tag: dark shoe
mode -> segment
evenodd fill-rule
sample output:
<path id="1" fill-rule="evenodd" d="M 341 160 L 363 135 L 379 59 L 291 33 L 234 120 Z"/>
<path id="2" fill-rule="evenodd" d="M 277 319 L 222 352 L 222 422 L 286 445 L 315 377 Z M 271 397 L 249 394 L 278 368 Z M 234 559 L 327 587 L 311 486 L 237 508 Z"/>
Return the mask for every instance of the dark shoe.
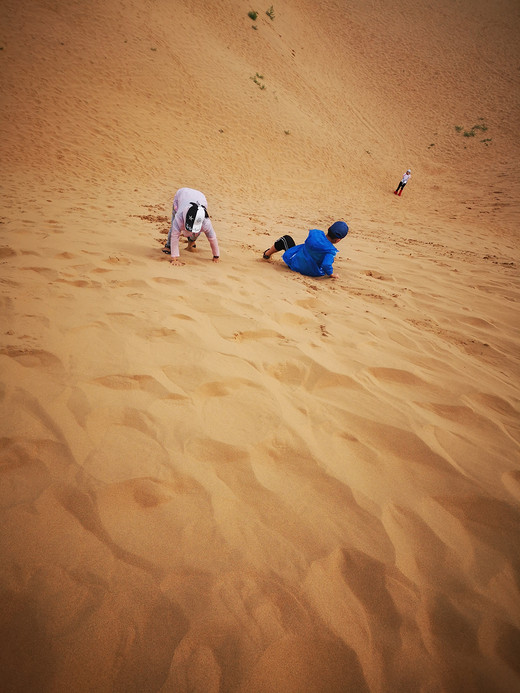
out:
<path id="1" fill-rule="evenodd" d="M 266 255 L 266 253 L 267 253 L 269 249 L 265 250 L 267 251 L 264 251 L 263 255 L 263 259 L 266 260 L 270 260 L 271 255 Z"/>
<path id="2" fill-rule="evenodd" d="M 167 245 L 166 244 L 162 250 L 163 253 L 167 254 L 171 254 L 171 251 L 170 246 Z"/>

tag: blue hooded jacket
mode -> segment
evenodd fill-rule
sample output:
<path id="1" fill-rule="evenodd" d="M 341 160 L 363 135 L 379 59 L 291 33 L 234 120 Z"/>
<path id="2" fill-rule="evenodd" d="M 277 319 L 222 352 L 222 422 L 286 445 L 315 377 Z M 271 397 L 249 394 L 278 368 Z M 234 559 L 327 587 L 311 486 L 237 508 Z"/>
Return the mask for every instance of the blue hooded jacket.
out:
<path id="1" fill-rule="evenodd" d="M 338 251 L 326 236 L 324 232 L 318 229 L 311 229 L 307 238 L 303 244 L 297 245 L 287 250 L 283 255 L 283 259 L 290 269 L 304 275 L 316 277 L 333 274 L 333 265 L 334 258 Z"/>

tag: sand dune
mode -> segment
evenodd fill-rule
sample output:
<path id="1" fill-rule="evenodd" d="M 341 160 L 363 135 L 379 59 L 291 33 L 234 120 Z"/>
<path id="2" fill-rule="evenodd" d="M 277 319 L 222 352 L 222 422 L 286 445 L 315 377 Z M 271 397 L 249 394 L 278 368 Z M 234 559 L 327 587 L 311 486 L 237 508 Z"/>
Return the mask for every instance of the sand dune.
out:
<path id="1" fill-rule="evenodd" d="M 517 3 L 451 2 L 285 2 L 251 20 L 248 3 L 112 0 L 101 2 L 4 0 L 1 8 L 2 180 L 0 305 L 2 309 L 1 372 L 1 680 L 5 691 L 268 692 L 269 693 L 520 691 L 520 458 L 518 213 L 519 13 Z M 264 263 L 261 252 L 285 232 L 302 242 L 309 228 L 324 228 L 341 217 L 352 227 L 336 261 L 337 279 L 319 280 L 291 273 L 279 256 Z M 204 190 L 221 248 L 221 263 L 214 264 L 205 238 L 191 255 L 181 246 L 185 267 L 172 267 L 161 251 L 169 226 L 172 196 L 181 185 Z M 401 199 L 391 193 L 408 165 L 413 176 Z"/>

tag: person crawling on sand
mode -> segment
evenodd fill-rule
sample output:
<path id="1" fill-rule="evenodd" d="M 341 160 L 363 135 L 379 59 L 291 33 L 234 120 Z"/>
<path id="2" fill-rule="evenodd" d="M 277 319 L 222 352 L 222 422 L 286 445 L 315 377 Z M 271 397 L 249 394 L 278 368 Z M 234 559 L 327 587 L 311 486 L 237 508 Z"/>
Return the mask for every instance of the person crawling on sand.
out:
<path id="1" fill-rule="evenodd" d="M 409 180 L 411 176 L 411 170 L 407 169 L 398 185 L 396 191 L 395 189 L 394 194 L 401 196 L 405 186 Z"/>
<path id="2" fill-rule="evenodd" d="M 186 264 L 180 260 L 179 241 L 181 234 L 188 238 L 188 251 L 192 252 L 196 247 L 196 242 L 201 232 L 204 232 L 210 244 L 213 256 L 213 262 L 219 262 L 219 249 L 217 237 L 212 225 L 207 209 L 207 200 L 204 194 L 199 191 L 188 188 L 181 188 L 176 193 L 173 201 L 172 220 L 171 225 L 163 252 L 171 255 L 170 263 L 177 266 Z"/>
<path id="3" fill-rule="evenodd" d="M 305 242 L 297 246 L 290 235 L 285 235 L 280 238 L 267 250 L 263 254 L 263 259 L 269 260 L 274 253 L 285 250 L 282 258 L 291 270 L 295 271 L 307 276 L 319 277 L 324 276 L 335 277 L 333 270 L 333 264 L 335 256 L 338 252 L 335 246 L 348 234 L 349 226 L 343 221 L 336 221 L 329 228 L 326 234 L 320 229 L 311 229 Z"/>

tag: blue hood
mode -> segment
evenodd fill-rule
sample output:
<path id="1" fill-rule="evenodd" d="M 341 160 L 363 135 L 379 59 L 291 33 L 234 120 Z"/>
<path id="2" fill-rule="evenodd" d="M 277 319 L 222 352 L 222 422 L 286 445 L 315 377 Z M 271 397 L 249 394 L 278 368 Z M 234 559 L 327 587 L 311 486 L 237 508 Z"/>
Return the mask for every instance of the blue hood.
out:
<path id="1" fill-rule="evenodd" d="M 334 258 L 338 251 L 326 236 L 324 232 L 318 229 L 311 229 L 305 243 L 295 246 L 284 253 L 283 259 L 290 268 L 292 270 L 308 276 L 321 276 L 332 274 L 332 265 Z"/>

